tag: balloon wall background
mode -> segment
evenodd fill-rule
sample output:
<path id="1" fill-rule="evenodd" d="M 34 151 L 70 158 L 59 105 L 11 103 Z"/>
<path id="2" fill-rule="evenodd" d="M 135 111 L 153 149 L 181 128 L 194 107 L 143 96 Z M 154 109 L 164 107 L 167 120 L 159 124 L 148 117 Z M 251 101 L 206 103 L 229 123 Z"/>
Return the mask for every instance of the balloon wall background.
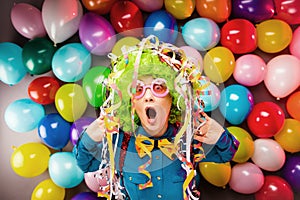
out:
<path id="1" fill-rule="evenodd" d="M 252 0 L 248 1 L 236 0 L 193 0 L 179 1 L 171 0 L 133 1 L 117 0 L 61 0 L 25 1 L 7 1 L 0 10 L 5 20 L 0 33 L 1 141 L 1 181 L 1 197 L 8 199 L 95 199 L 95 192 L 100 183 L 96 181 L 92 173 L 85 174 L 78 168 L 71 152 L 73 145 L 77 142 L 79 133 L 97 116 L 95 112 L 105 99 L 106 89 L 102 83 L 110 72 L 108 53 L 120 54 L 122 45 L 133 45 L 139 42 L 142 36 L 157 35 L 162 41 L 175 43 L 180 39 L 182 48 L 198 67 L 202 74 L 211 80 L 208 89 L 213 93 L 202 97 L 206 104 L 205 110 L 222 123 L 237 137 L 241 144 L 232 162 L 223 164 L 211 163 L 201 163 L 200 170 L 202 177 L 201 187 L 202 199 L 226 198 L 231 199 L 296 199 L 300 197 L 300 49 L 300 4 L 296 1 L 274 0 Z"/>

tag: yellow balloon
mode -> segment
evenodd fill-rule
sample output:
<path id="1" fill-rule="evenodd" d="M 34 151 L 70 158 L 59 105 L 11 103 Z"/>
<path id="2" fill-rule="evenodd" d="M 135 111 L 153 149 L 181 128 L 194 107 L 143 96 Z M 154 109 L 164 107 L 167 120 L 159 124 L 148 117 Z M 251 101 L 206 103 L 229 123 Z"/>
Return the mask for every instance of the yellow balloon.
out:
<path id="1" fill-rule="evenodd" d="M 207 181 L 215 186 L 220 187 L 225 187 L 228 182 L 229 182 L 231 175 L 231 167 L 230 162 L 223 163 L 207 162 L 200 162 L 199 164 L 199 168 L 202 175 Z"/>
<path id="2" fill-rule="evenodd" d="M 31 196 L 31 200 L 63 200 L 65 196 L 65 189 L 56 185 L 51 179 L 46 179 L 38 184 L 34 189 Z"/>
<path id="3" fill-rule="evenodd" d="M 28 178 L 35 177 L 45 172 L 48 167 L 48 163 L 50 156 L 51 153 L 49 149 L 44 145 L 40 143 L 30 142 L 31 143 L 26 143 L 18 147 L 14 147 L 14 151 L 11 156 L 10 163 L 12 168 L 14 172 L 20 176 Z"/>
<path id="4" fill-rule="evenodd" d="M 87 107 L 88 102 L 87 101 L 84 95 L 83 89 L 80 85 L 73 83 L 69 83 L 61 86 L 57 91 L 55 97 L 55 104 L 56 108 L 59 113 L 65 120 L 69 122 L 73 122 L 80 118 L 84 113 Z"/>
<path id="5" fill-rule="evenodd" d="M 274 138 L 280 145 L 284 150 L 291 153 L 295 153 L 300 151 L 300 121 L 292 118 L 288 118 L 286 119 L 285 119 L 283 128 L 275 135 L 274 134 Z"/>
<path id="6" fill-rule="evenodd" d="M 230 133 L 240 142 L 238 149 L 234 156 L 232 160 L 235 162 L 239 163 L 243 163 L 249 160 L 252 156 L 254 152 L 254 143 L 253 139 L 249 133 L 245 130 L 242 128 L 236 126 L 232 126 L 227 128 Z"/>
<path id="7" fill-rule="evenodd" d="M 122 38 L 117 41 L 112 49 L 112 53 L 116 55 L 117 56 L 121 56 L 122 54 L 122 47 L 124 48 L 133 46 L 137 45 L 140 41 L 140 40 L 136 38 L 131 36 L 127 36 L 127 37 Z"/>
<path id="8" fill-rule="evenodd" d="M 293 33 L 291 28 L 289 24 L 282 20 L 276 19 L 270 19 L 262 22 L 256 26 L 257 34 L 257 39 L 258 45 L 257 43 L 258 48 L 265 52 L 270 53 L 276 53 L 281 51 L 287 47 L 290 43 L 292 39 Z"/>
<path id="9" fill-rule="evenodd" d="M 227 48 L 222 46 L 218 46 L 211 49 L 205 54 L 203 63 L 204 67 L 204 73 L 205 73 L 207 77 L 209 77 L 211 81 L 215 82 L 217 84 L 222 83 L 229 79 L 230 77 L 233 73 L 235 65 L 235 58 L 232 52 Z"/>
<path id="10" fill-rule="evenodd" d="M 179 20 L 185 19 L 191 16 L 195 8 L 195 0 L 164 0 L 164 4 L 167 11 L 173 16 L 177 19 L 181 19 Z"/>

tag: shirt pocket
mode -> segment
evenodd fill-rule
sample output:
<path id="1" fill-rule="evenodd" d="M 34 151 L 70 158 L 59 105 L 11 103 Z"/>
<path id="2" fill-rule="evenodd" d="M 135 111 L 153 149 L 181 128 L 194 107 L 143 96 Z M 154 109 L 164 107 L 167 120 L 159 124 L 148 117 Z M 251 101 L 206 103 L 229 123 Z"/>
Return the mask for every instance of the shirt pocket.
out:
<path id="1" fill-rule="evenodd" d="M 140 199 L 141 191 L 139 188 L 139 184 L 145 184 L 148 180 L 147 176 L 143 175 L 144 174 L 134 173 L 125 173 L 123 179 L 124 177 L 124 184 L 125 188 L 127 191 L 131 199 Z"/>

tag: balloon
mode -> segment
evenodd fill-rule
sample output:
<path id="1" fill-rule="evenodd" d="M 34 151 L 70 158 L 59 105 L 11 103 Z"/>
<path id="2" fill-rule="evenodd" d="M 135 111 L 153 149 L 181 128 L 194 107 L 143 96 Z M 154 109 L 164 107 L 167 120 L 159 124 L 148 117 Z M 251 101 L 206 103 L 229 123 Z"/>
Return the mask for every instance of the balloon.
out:
<path id="1" fill-rule="evenodd" d="M 56 185 L 51 179 L 47 179 L 42 181 L 34 188 L 34 189 L 31 196 L 31 200 L 54 200 L 52 199 L 60 200 L 64 200 L 65 194 L 65 189 Z"/>
<path id="2" fill-rule="evenodd" d="M 110 52 L 111 52 L 112 48 L 116 42 L 115 32 L 111 24 L 103 17 L 91 12 L 84 14 L 80 23 L 79 28 L 79 35 L 81 43 L 93 54 L 96 55 L 105 55 Z"/>
<path id="3" fill-rule="evenodd" d="M 71 152 L 57 152 L 53 154 L 52 154 L 49 160 L 49 174 L 52 181 L 57 185 L 64 188 L 72 188 L 79 185 L 83 180 L 84 178 L 84 174 L 82 170 L 77 166 L 77 164 L 76 160 L 74 156 Z"/>
<path id="4" fill-rule="evenodd" d="M 224 88 L 222 92 L 221 91 L 221 96 L 219 105 L 219 109 L 227 121 L 232 124 L 235 125 L 241 124 L 247 117 L 251 111 L 253 107 L 254 103 L 254 99 L 252 93 L 245 87 L 241 85 L 236 84 L 232 84 Z"/>
<path id="5" fill-rule="evenodd" d="M 82 192 L 78 194 L 77 194 L 70 199 L 73 200 L 99 200 L 99 197 L 97 196 L 98 195 L 92 192 Z"/>
<path id="6" fill-rule="evenodd" d="M 149 15 L 145 21 L 144 26 L 144 36 L 146 37 L 150 35 L 154 35 L 157 36 L 160 41 L 168 43 L 175 43 L 178 35 L 178 26 L 175 18 L 169 13 L 164 10 L 159 10 L 149 14 Z"/>
<path id="7" fill-rule="evenodd" d="M 291 54 L 295 56 L 299 59 L 300 59 L 300 50 L 299 52 L 297 48 L 300 44 L 300 27 L 297 27 L 293 32 L 292 40 L 291 41 L 289 46 L 289 50 Z"/>
<path id="8" fill-rule="evenodd" d="M 187 18 L 191 16 L 195 8 L 195 0 L 187 0 L 183 1 L 173 0 L 164 0 L 164 5 L 167 12 L 168 12 L 172 15 L 177 19 L 182 20 Z"/>
<path id="9" fill-rule="evenodd" d="M 110 74 L 110 70 L 108 67 L 98 66 L 99 67 L 94 67 L 89 70 L 85 75 L 83 79 L 82 84 L 83 90 L 85 97 L 91 106 L 95 107 L 100 107 L 106 99 L 106 89 L 105 85 L 103 85 L 105 79 L 107 79 L 109 74 Z"/>
<path id="10" fill-rule="evenodd" d="M 229 183 L 230 188 L 236 192 L 243 194 L 252 194 L 260 190 L 262 187 L 264 183 L 264 175 L 262 171 L 259 167 L 254 164 L 249 162 L 244 162 L 246 163 L 239 163 L 233 166 L 232 169 L 231 177 Z"/>
<path id="11" fill-rule="evenodd" d="M 216 109 L 219 105 L 221 97 L 221 94 L 219 89 L 213 82 L 209 82 L 209 86 L 204 89 L 201 91 L 205 94 L 201 95 L 201 100 L 203 100 L 205 106 L 204 109 L 205 112 L 210 112 Z"/>
<path id="12" fill-rule="evenodd" d="M 266 177 L 265 175 L 264 183 L 262 187 L 259 191 L 255 193 L 255 199 L 258 200 L 271 200 L 269 199 L 276 200 L 280 200 L 284 199 L 289 200 L 294 200 L 294 194 L 292 189 L 288 182 L 282 178 L 278 176 L 272 175 L 267 175 Z"/>
<path id="13" fill-rule="evenodd" d="M 247 118 L 247 123 L 250 130 L 254 135 L 260 138 L 268 138 L 273 136 L 281 130 L 284 124 L 285 116 L 284 112 L 280 106 L 272 102 L 264 101 L 265 102 L 260 102 L 254 105 L 254 106 Z"/>
<path id="14" fill-rule="evenodd" d="M 259 49 L 267 53 L 276 53 L 281 51 L 285 49 L 290 43 L 292 39 L 292 30 L 290 26 L 285 22 L 281 20 L 277 19 L 270 19 L 262 22 L 257 25 L 256 26 L 257 34 L 258 38 L 257 45 Z"/>
<path id="15" fill-rule="evenodd" d="M 83 90 L 81 86 L 77 84 L 73 83 L 69 83 L 61 86 L 58 90 L 55 97 L 55 104 L 56 108 L 59 113 L 65 120 L 69 122 L 73 122 L 80 118 L 84 113 L 87 107 L 87 100 L 85 99 Z"/>
<path id="16" fill-rule="evenodd" d="M 228 48 L 220 46 L 213 48 L 206 53 L 204 57 L 204 72 L 209 79 L 217 84 L 217 85 L 224 82 L 230 78 L 233 73 L 235 65 L 235 58 L 233 54 Z"/>
<path id="17" fill-rule="evenodd" d="M 89 117 L 82 117 L 73 122 L 70 128 L 70 139 L 73 145 L 76 145 L 80 135 L 87 127 L 90 124 L 95 120 L 95 118 Z"/>
<path id="18" fill-rule="evenodd" d="M 283 128 L 275 135 L 274 134 L 274 139 L 278 142 L 285 151 L 293 153 L 298 152 L 300 151 L 300 121 L 295 119 L 287 118 L 285 120 Z"/>
<path id="19" fill-rule="evenodd" d="M 267 138 L 259 138 L 254 141 L 254 152 L 251 158 L 254 163 L 255 164 L 262 169 L 266 170 L 267 171 L 276 171 L 280 169 L 284 165 L 286 158 L 285 153 L 281 146 L 275 140 Z"/>
<path id="20" fill-rule="evenodd" d="M 66 146 L 69 141 L 70 137 L 69 133 L 71 125 L 66 121 L 57 113 L 52 113 L 47 115 L 42 119 L 40 120 L 38 128 L 38 134 L 41 140 L 48 146 L 56 150 L 60 150 Z"/>
<path id="21" fill-rule="evenodd" d="M 275 6 L 275 13 L 274 18 L 280 19 L 292 25 L 295 24 L 299 24 L 300 22 L 300 4 L 296 1 L 277 0 L 274 0 Z"/>
<path id="22" fill-rule="evenodd" d="M 22 48 L 19 46 L 13 43 L 9 42 L 4 42 L 0 43 L 0 53 L 1 51 L 0 58 L 0 72 L 1 70 L 0 76 L 0 80 L 6 84 L 10 85 L 14 85 L 20 82 L 25 76 L 27 72 L 22 60 Z"/>
<path id="23" fill-rule="evenodd" d="M 53 45 L 48 39 L 44 38 L 36 38 L 34 39 L 29 41 L 25 44 L 23 48 L 22 55 L 23 62 L 29 73 L 34 75 L 38 75 L 43 74 L 50 71 L 51 69 L 51 61 L 56 49 Z"/>
<path id="24" fill-rule="evenodd" d="M 286 104 L 286 108 L 289 115 L 293 118 L 300 121 L 300 111 L 299 113 L 300 107 L 300 91 L 299 91 L 292 93 L 288 98 Z"/>
<path id="25" fill-rule="evenodd" d="M 16 132 L 22 133 L 31 131 L 38 127 L 38 125 L 39 121 L 43 118 L 45 114 L 45 110 L 43 106 L 35 102 L 28 98 L 22 98 L 24 99 L 20 99 L 16 100 L 9 104 L 5 111 L 4 115 L 4 119 L 8 127 L 12 130 Z"/>
<path id="26" fill-rule="evenodd" d="M 195 18 L 186 22 L 182 28 L 182 33 L 184 41 L 190 46 L 197 49 L 198 50 L 203 51 L 208 50 L 216 46 L 218 43 L 220 39 L 220 30 L 217 24 L 212 20 L 208 18 Z"/>
<path id="27" fill-rule="evenodd" d="M 10 159 L 10 163 L 13 170 L 17 175 L 27 178 L 30 178 L 35 177 L 40 175 L 46 171 L 48 167 L 48 163 L 51 152 L 50 151 L 46 146 L 40 143 L 31 142 L 23 144 L 17 148 L 15 147 Z"/>
<path id="28" fill-rule="evenodd" d="M 238 148 L 233 158 L 232 159 L 234 162 L 241 163 L 247 162 L 250 159 L 254 152 L 254 142 L 252 138 L 251 134 L 244 129 L 240 127 L 235 126 L 231 126 L 226 128 L 228 129 L 228 130 L 239 142 L 240 143 Z"/>
<path id="29" fill-rule="evenodd" d="M 84 6 L 87 10 L 91 11 L 100 15 L 104 15 L 109 13 L 113 4 L 118 0 L 81 0 Z"/>
<path id="30" fill-rule="evenodd" d="M 281 54 L 271 59 L 267 64 L 267 71 L 265 75 L 264 82 L 264 83 L 268 90 L 272 95 L 278 99 L 286 97 L 298 88 L 300 83 L 300 77 L 298 76 L 300 73 L 300 60 L 296 57 L 292 55 L 286 54 Z"/>
<path id="31" fill-rule="evenodd" d="M 203 70 L 203 60 L 202 56 L 198 50 L 190 46 L 181 46 L 180 49 L 183 50 L 189 60 L 196 66 L 197 70 L 199 70 L 200 75 L 201 74 Z"/>
<path id="32" fill-rule="evenodd" d="M 112 53 L 117 56 L 117 57 L 122 55 L 123 54 L 122 52 L 122 48 L 126 48 L 137 45 L 140 41 L 138 38 L 129 36 L 126 36 L 126 37 L 119 39 L 115 44 L 112 49 Z"/>
<path id="33" fill-rule="evenodd" d="M 42 16 L 40 10 L 33 6 L 29 4 L 25 3 L 18 3 L 13 5 L 10 15 L 12 23 L 15 29 L 23 36 L 27 38 L 32 39 L 38 37 L 45 37 L 47 33 L 46 32 L 42 19 Z"/>
<path id="34" fill-rule="evenodd" d="M 55 95 L 60 86 L 60 84 L 57 79 L 54 78 L 49 76 L 44 76 L 42 77 L 38 77 L 31 81 L 28 87 L 28 94 L 31 100 L 32 100 L 37 103 L 44 105 L 48 105 L 49 104 L 54 103 L 55 99 Z"/>
<path id="35" fill-rule="evenodd" d="M 101 186 L 105 186 L 109 183 L 108 182 L 105 178 L 101 179 L 99 178 L 101 172 L 102 174 L 102 170 L 98 170 L 93 172 L 88 172 L 84 174 L 84 179 L 87 186 L 90 189 L 94 192 L 98 192 L 98 191 Z M 108 174 L 109 176 L 109 171 Z"/>
<path id="36" fill-rule="evenodd" d="M 246 86 L 253 86 L 257 85 L 263 81 L 267 70 L 267 66 L 264 60 L 260 57 L 254 54 L 246 54 L 237 58 L 235 67 L 233 72 L 233 76 L 236 81 L 240 84 Z"/>
<path id="37" fill-rule="evenodd" d="M 110 14 L 110 20 L 112 25 L 116 31 L 116 32 L 120 33 L 125 36 L 141 37 L 143 33 L 143 29 L 144 23 L 142 13 L 139 9 L 137 5 L 130 1 L 116 1 L 118 2 L 114 3 L 111 9 Z"/>
<path id="38" fill-rule="evenodd" d="M 282 172 L 282 176 L 291 186 L 295 192 L 299 192 L 300 190 L 300 156 L 295 155 L 288 158 L 287 159 L 285 164 L 283 167 Z"/>
<path id="39" fill-rule="evenodd" d="M 199 164 L 199 168 L 202 176 L 209 182 L 215 186 L 220 187 L 225 187 L 225 185 L 229 182 L 231 174 L 231 167 L 230 162 L 223 163 L 207 162 L 200 162 Z"/>
<path id="40" fill-rule="evenodd" d="M 245 0 L 234 0 L 236 1 L 232 1 L 232 16 L 235 18 L 243 18 L 249 20 L 254 23 L 256 23 L 264 21 L 272 18 L 274 14 L 275 9 L 274 5 L 273 0 L 265 0 L 261 1 L 251 0 L 243 1 Z"/>
<path id="41" fill-rule="evenodd" d="M 55 44 L 63 42 L 68 39 L 72 36 L 78 31 L 79 25 L 81 19 L 83 14 L 83 10 L 81 4 L 78 0 L 63 0 L 65 1 L 57 0 L 45 0 L 42 6 L 42 19 L 47 33 L 50 38 Z"/>
<path id="42" fill-rule="evenodd" d="M 232 4 L 230 0 L 221 1 L 217 0 L 196 0 L 196 10 L 198 14 L 202 17 L 209 18 L 216 22 L 217 23 L 219 23 L 223 22 L 228 19 L 231 13 L 231 4 Z"/>
<path id="43" fill-rule="evenodd" d="M 75 82 L 81 80 L 89 69 L 91 67 L 92 59 L 91 55 L 87 49 L 80 43 L 68 43 L 57 50 L 54 55 L 52 61 L 52 68 L 53 72 L 57 78 L 65 82 Z"/>
<path id="44" fill-rule="evenodd" d="M 232 19 L 224 24 L 221 29 L 221 36 L 220 41 L 221 45 L 230 49 L 233 53 L 238 54 L 243 54 L 253 52 L 257 47 L 257 35 L 255 26 L 249 21 L 245 19 Z"/>
<path id="45" fill-rule="evenodd" d="M 146 12 L 152 12 L 162 9 L 162 8 L 164 4 L 164 0 L 153 0 L 149 1 L 141 0 L 132 0 L 132 2 L 133 2 L 142 10 Z"/>

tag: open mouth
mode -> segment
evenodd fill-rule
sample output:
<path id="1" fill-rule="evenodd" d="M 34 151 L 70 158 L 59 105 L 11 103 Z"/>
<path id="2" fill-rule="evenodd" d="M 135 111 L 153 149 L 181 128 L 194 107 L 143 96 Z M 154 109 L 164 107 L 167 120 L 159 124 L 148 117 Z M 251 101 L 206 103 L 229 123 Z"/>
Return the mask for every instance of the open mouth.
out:
<path id="1" fill-rule="evenodd" d="M 155 109 L 153 108 L 148 107 L 150 108 L 146 108 L 146 114 L 149 120 L 150 119 L 155 119 L 156 115 L 157 114 Z"/>

